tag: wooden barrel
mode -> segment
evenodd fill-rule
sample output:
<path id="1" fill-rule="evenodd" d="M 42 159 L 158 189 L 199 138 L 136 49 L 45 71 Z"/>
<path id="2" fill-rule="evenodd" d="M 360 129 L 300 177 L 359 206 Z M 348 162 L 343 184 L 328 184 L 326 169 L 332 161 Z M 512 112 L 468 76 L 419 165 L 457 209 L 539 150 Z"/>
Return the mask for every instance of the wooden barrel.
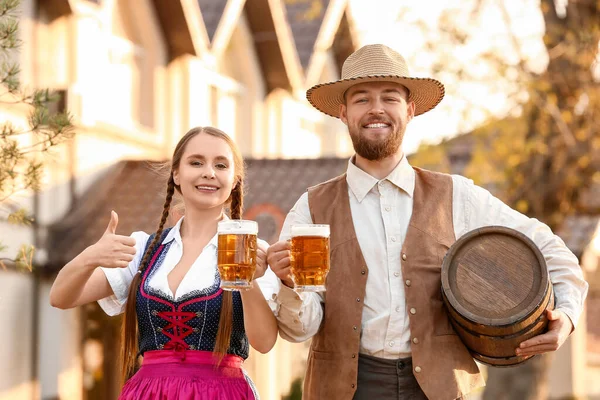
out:
<path id="1" fill-rule="evenodd" d="M 545 310 L 554 308 L 554 296 L 545 261 L 540 251 L 530 239 L 518 231 L 505 227 L 489 226 L 469 232 L 451 246 L 443 261 L 441 278 L 443 299 L 448 311 L 451 323 L 459 336 L 474 358 L 483 363 L 494 366 L 509 366 L 521 363 L 531 357 L 516 357 L 515 350 L 521 342 L 546 331 L 548 322 Z"/>

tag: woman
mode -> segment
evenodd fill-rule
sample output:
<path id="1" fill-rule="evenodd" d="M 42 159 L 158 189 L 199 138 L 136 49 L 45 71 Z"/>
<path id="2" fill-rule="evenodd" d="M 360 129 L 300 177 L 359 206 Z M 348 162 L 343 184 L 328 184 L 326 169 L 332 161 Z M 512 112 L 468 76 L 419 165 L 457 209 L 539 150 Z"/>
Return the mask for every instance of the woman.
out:
<path id="1" fill-rule="evenodd" d="M 240 366 L 248 354 L 248 345 L 265 354 L 274 346 L 277 336 L 276 320 L 265 298 L 270 297 L 277 286 L 275 275 L 267 269 L 266 258 L 267 243 L 259 241 L 257 252 L 257 268 L 254 278 L 259 278 L 252 289 L 234 293 L 221 290 L 217 264 L 217 224 L 225 217 L 225 206 L 229 205 L 231 218 L 240 219 L 242 210 L 244 170 L 242 156 L 232 140 L 217 128 L 192 128 L 177 144 L 172 158 L 163 213 L 156 233 L 135 232 L 129 237 L 115 234 L 118 218 L 114 210 L 106 232 L 98 242 L 87 248 L 60 271 L 49 294 L 52 306 L 65 309 L 96 301 L 110 316 L 125 312 L 123 330 L 123 373 L 126 380 L 120 399 L 258 399 L 254 387 Z M 175 190 L 181 194 L 186 213 L 173 228 L 164 229 Z M 136 372 L 138 355 L 143 355 L 142 367 Z"/>

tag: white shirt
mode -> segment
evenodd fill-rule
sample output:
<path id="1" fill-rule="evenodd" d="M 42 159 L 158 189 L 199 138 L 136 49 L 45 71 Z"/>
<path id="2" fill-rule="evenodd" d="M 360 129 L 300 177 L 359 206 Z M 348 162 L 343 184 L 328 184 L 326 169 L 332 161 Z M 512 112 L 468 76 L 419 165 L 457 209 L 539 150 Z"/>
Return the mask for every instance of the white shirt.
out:
<path id="1" fill-rule="evenodd" d="M 182 217 L 166 236 L 162 243 L 166 244 L 173 241 L 166 254 L 163 262 L 152 276 L 148 282 L 149 286 L 166 294 L 170 300 L 176 301 L 190 292 L 204 289 L 213 285 L 217 270 L 217 250 L 218 238 L 216 234 L 203 249 L 186 274 L 179 285 L 174 295 L 168 283 L 168 275 L 179 262 L 183 254 L 183 244 L 180 233 L 180 228 L 184 217 Z M 130 285 L 142 259 L 146 244 L 150 235 L 144 232 L 138 231 L 130 234 L 136 241 L 136 255 L 126 268 L 101 268 L 105 274 L 114 294 L 97 302 L 107 314 L 113 316 L 124 312 Z M 273 300 L 279 288 L 280 284 L 276 275 L 268 268 L 263 277 L 255 279 L 273 311 L 277 305 Z"/>
<path id="2" fill-rule="evenodd" d="M 404 156 L 400 163 L 386 178 L 378 180 L 359 168 L 350 160 L 347 171 L 348 192 L 352 217 L 356 228 L 357 239 L 369 271 L 363 308 L 360 352 L 382 358 L 393 359 L 407 356 L 411 353 L 408 311 L 406 307 L 400 255 L 412 214 L 415 173 Z M 558 236 L 554 235 L 547 226 L 512 209 L 470 180 L 458 175 L 452 175 L 453 187 L 453 222 L 456 240 L 473 229 L 491 225 L 498 225 L 516 229 L 532 239 L 544 255 L 553 285 L 558 308 L 567 314 L 575 326 L 580 316 L 588 288 L 577 259 Z M 316 334 L 323 318 L 322 295 L 314 293 L 297 294 L 291 289 L 282 284 L 276 301 L 280 304 L 277 316 L 282 337 L 293 342 L 304 341 Z M 280 240 L 289 240 L 291 224 L 312 223 L 308 201 L 308 193 L 304 193 L 287 216 L 282 229 Z"/>

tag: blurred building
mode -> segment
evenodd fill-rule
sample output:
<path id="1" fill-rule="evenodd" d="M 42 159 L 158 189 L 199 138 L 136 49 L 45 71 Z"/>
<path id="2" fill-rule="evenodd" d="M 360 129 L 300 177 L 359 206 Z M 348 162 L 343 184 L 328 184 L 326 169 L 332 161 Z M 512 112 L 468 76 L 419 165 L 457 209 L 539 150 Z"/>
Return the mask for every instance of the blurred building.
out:
<path id="1" fill-rule="evenodd" d="M 147 162 L 168 160 L 177 141 L 192 126 L 216 125 L 236 139 L 249 165 L 246 217 L 259 220 L 261 236 L 271 241 L 276 238 L 285 214 L 307 186 L 341 172 L 352 147 L 342 124 L 314 110 L 305 99 L 305 90 L 317 82 L 338 79 L 343 61 L 357 46 L 347 0 L 23 0 L 20 31 L 23 45 L 18 56 L 25 86 L 54 88 L 62 95 L 57 109 L 67 109 L 76 117 L 77 133 L 75 139 L 57 148 L 47 162 L 42 193 L 15 199 L 33 211 L 36 223 L 31 227 L 2 226 L 3 240 L 13 252 L 20 243 L 33 243 L 37 248 L 34 274 L 0 269 L 0 348 L 0 399 L 112 399 L 118 392 L 119 318 L 107 318 L 96 304 L 65 311 L 54 309 L 48 303 L 49 289 L 60 266 L 101 236 L 112 208 L 120 214 L 118 233 L 127 234 L 135 230 L 155 231 L 164 194 L 164 185 Z M 264 356 L 253 351 L 246 365 L 263 399 L 280 399 L 303 374 L 307 344 L 292 345 L 280 339 L 274 350 Z M 22 126 L 26 111 L 0 106 L 1 118 Z M 294 157 L 297 161 L 281 163 Z"/>
<path id="2" fill-rule="evenodd" d="M 337 79 L 344 59 L 357 47 L 352 17 L 346 0 L 23 0 L 21 27 L 22 48 L 19 57 L 24 85 L 56 89 L 62 96 L 57 109 L 68 109 L 77 119 L 76 139 L 58 148 L 47 162 L 42 193 L 14 199 L 32 210 L 37 222 L 31 227 L 0 226 L 3 241 L 13 254 L 21 243 L 34 243 L 37 249 L 34 274 L 0 269 L 0 369 L 0 400 L 27 399 L 95 400 L 116 398 L 118 391 L 119 318 L 109 318 L 94 304 L 67 311 L 53 309 L 48 302 L 49 289 L 59 268 L 103 234 L 111 208 L 119 213 L 118 234 L 155 230 L 164 197 L 164 183 L 152 168 L 153 163 L 168 159 L 177 140 L 192 126 L 213 125 L 230 134 L 240 146 L 248 165 L 245 217 L 259 221 L 261 238 L 275 242 L 286 213 L 307 187 L 344 172 L 352 147 L 343 124 L 314 110 L 305 100 L 305 90 L 315 83 Z M 554 358 L 550 381 L 551 398 L 600 398 L 600 253 L 600 186 L 593 186 L 584 199 L 589 206 L 583 214 L 569 218 L 559 233 L 580 259 L 590 285 L 590 296 L 578 330 Z M 279 400 L 290 391 L 293 382 L 303 376 L 307 344 L 292 344 L 279 339 L 274 350 L 264 356 L 253 351 L 245 366 L 257 384 L 262 400 Z M 461 174 L 470 157 L 470 141 L 460 137 L 445 149 L 448 171 Z M 0 105 L 0 119 L 23 125 L 26 111 Z M 419 165 L 440 171 L 440 165 Z"/>

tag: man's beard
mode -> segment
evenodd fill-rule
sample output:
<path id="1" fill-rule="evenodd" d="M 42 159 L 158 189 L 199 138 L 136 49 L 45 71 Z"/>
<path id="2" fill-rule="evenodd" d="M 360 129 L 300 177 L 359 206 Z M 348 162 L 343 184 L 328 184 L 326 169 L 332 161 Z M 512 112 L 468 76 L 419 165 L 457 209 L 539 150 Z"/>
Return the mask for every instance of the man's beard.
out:
<path id="1" fill-rule="evenodd" d="M 359 133 L 360 127 L 357 129 L 349 129 L 350 136 L 352 141 L 355 152 L 360 156 L 371 161 L 378 161 L 391 156 L 396 153 L 402 144 L 405 128 L 401 128 L 394 131 L 384 139 L 376 141 L 368 139 Z"/>

